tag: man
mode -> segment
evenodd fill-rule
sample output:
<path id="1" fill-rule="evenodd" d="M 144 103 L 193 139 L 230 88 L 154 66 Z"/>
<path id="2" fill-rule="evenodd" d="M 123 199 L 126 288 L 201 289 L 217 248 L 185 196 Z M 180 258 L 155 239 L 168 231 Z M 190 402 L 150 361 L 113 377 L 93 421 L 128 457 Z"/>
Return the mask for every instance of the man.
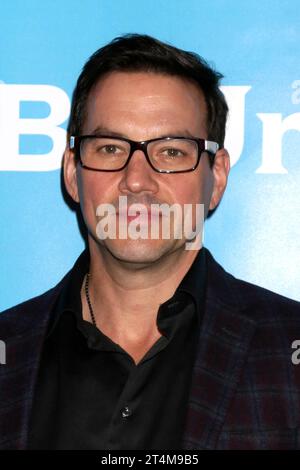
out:
<path id="1" fill-rule="evenodd" d="M 217 207 L 225 190 L 229 168 L 229 156 L 224 146 L 227 106 L 219 87 L 220 74 L 214 71 L 197 55 L 180 50 L 144 35 L 128 35 L 116 39 L 93 55 L 83 68 L 74 91 L 64 161 L 64 182 L 69 195 L 79 205 L 87 231 L 87 247 L 68 274 L 51 290 L 3 313 L 0 317 L 1 336 L 7 347 L 7 363 L 0 368 L 0 449 L 274 449 L 299 447 L 300 370 L 292 361 L 292 342 L 300 336 L 300 311 L 298 303 L 237 279 L 225 272 L 202 245 L 187 246 L 201 238 L 196 208 L 204 206 L 204 216 Z M 163 210 L 163 203 L 166 208 L 192 206 L 193 211 L 181 219 Z M 191 230 L 179 237 L 178 232 L 185 220 L 191 223 Z M 163 236 L 161 226 L 165 219 L 171 226 L 168 237 Z M 107 215 L 102 207 L 115 209 Z M 158 236 L 150 236 L 159 225 Z M 130 211 L 135 204 L 139 214 Z"/>

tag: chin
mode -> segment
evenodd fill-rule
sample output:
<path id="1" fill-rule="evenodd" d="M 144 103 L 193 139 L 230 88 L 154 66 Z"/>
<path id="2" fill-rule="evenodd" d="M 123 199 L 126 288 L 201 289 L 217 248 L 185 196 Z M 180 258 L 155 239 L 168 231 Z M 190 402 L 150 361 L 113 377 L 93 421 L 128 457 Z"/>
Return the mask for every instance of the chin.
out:
<path id="1" fill-rule="evenodd" d="M 125 263 L 146 265 L 157 261 L 171 252 L 176 250 L 178 242 L 178 240 L 144 240 L 140 239 L 134 240 L 110 240 L 106 239 L 101 243 L 113 257 L 120 261 Z"/>

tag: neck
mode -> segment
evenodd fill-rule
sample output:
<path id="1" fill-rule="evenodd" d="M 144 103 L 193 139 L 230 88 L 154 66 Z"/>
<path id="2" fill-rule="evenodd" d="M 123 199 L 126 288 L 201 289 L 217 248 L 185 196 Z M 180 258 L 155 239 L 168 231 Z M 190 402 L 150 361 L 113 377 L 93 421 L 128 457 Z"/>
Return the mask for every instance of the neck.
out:
<path id="1" fill-rule="evenodd" d="M 140 264 L 134 264 L 117 260 L 104 247 L 89 239 L 90 264 L 89 294 L 97 326 L 107 335 L 119 343 L 131 341 L 137 341 L 150 342 L 161 335 L 157 328 L 156 321 L 159 305 L 171 298 L 180 282 L 191 266 L 198 252 L 178 249 L 155 262 Z M 92 321 L 87 303 L 83 284 L 82 292 L 83 314 L 84 319 Z"/>

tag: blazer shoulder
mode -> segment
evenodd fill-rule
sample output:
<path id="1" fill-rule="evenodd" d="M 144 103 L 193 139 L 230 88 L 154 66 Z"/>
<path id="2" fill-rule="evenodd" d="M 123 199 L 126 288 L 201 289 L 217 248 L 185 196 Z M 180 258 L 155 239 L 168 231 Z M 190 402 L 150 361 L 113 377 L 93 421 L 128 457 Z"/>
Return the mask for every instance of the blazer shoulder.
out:
<path id="1" fill-rule="evenodd" d="M 245 299 L 252 304 L 253 303 L 262 302 L 263 304 L 267 304 L 273 308 L 277 306 L 279 308 L 287 309 L 292 311 L 295 310 L 300 313 L 300 302 L 292 299 L 280 294 L 263 287 L 244 280 L 242 280 L 231 275 L 236 283 L 236 287 L 239 291 L 240 295 Z"/>
<path id="2" fill-rule="evenodd" d="M 210 295 L 216 297 L 216 292 L 219 292 L 220 299 L 224 302 L 229 302 L 236 305 L 240 309 L 251 312 L 251 317 L 256 320 L 262 320 L 269 316 L 273 318 L 279 315 L 283 318 L 294 317 L 300 323 L 300 302 L 294 300 L 265 288 L 244 280 L 240 279 L 229 273 L 216 261 L 207 249 L 209 289 Z"/>
<path id="3" fill-rule="evenodd" d="M 35 329 L 43 325 L 44 321 L 47 321 L 48 315 L 51 311 L 70 273 L 69 271 L 56 285 L 43 293 L 27 300 L 7 309 L 0 313 L 0 323 L 1 339 L 3 339 L 22 334 L 32 328 Z"/>

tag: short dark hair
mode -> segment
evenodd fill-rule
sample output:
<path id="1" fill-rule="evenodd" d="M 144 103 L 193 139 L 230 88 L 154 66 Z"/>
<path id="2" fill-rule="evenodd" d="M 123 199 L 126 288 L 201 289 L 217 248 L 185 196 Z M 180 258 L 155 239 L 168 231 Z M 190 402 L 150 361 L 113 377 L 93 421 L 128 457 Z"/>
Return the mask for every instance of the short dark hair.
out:
<path id="1" fill-rule="evenodd" d="M 68 130 L 68 135 L 80 135 L 86 114 L 86 105 L 89 93 L 95 84 L 105 75 L 111 72 L 151 72 L 180 77 L 195 82 L 203 92 L 207 107 L 207 127 L 208 139 L 218 142 L 221 148 L 224 144 L 226 121 L 228 108 L 225 98 L 219 87 L 220 81 L 223 75 L 216 71 L 201 57 L 195 53 L 182 50 L 147 35 L 133 34 L 128 34 L 113 39 L 110 43 L 99 49 L 91 56 L 84 66 L 80 75 L 73 93 Z"/>

